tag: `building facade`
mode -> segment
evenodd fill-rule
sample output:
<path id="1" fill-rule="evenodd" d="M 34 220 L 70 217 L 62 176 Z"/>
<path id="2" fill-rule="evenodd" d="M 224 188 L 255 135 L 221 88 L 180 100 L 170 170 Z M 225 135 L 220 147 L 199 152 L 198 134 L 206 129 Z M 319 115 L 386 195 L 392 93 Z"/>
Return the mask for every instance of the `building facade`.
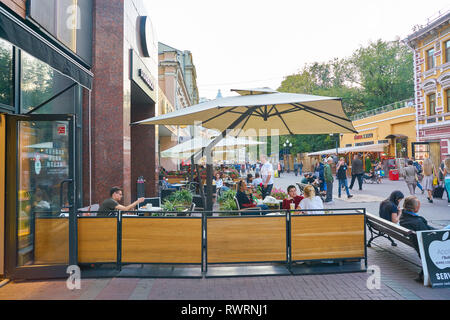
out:
<path id="1" fill-rule="evenodd" d="M 413 156 L 413 148 L 416 141 L 416 119 L 415 115 L 414 100 L 407 100 L 361 114 L 356 118 L 353 119 L 353 125 L 359 134 L 345 134 L 341 136 L 340 147 L 343 148 L 364 146 L 368 145 L 385 144 L 389 145 L 385 151 L 386 157 L 395 158 L 404 158 Z"/>
<path id="2" fill-rule="evenodd" d="M 171 111 L 182 109 L 199 103 L 199 94 L 196 79 L 197 77 L 196 70 L 191 52 L 186 50 L 182 51 L 160 42 L 159 41 L 158 45 L 159 67 L 158 71 L 159 77 L 159 89 L 163 92 L 162 97 L 166 102 L 163 104 L 171 106 Z M 160 152 L 168 149 L 191 138 L 192 131 L 192 127 L 179 126 L 175 127 L 171 126 L 159 126 L 159 134 Z M 180 159 L 170 158 L 160 158 L 160 165 L 169 171 L 178 169 L 181 163 Z"/>
<path id="3" fill-rule="evenodd" d="M 136 182 L 141 175 L 147 181 L 145 197 L 155 195 L 157 191 L 158 172 L 156 164 L 158 157 L 158 140 L 153 126 L 131 126 L 131 123 L 157 115 L 158 95 L 158 51 L 156 37 L 142 0 L 0 0 L 0 228 L 0 276 L 5 274 L 11 278 L 66 277 L 67 264 L 77 264 L 77 248 L 76 209 L 101 202 L 110 196 L 109 191 L 113 185 L 124 189 L 124 203 L 128 204 L 137 197 Z M 46 247 L 37 247 L 35 240 L 38 233 L 37 220 L 53 224 L 47 230 L 49 236 Z M 60 218 L 61 213 L 68 213 L 68 218 Z"/>
<path id="4" fill-rule="evenodd" d="M 450 155 L 450 11 L 447 11 L 428 22 L 425 26 L 416 27 L 415 32 L 407 37 L 404 41 L 412 49 L 414 58 L 415 96 L 416 101 L 417 129 L 416 127 L 418 143 L 416 144 L 414 152 L 423 157 L 430 157 L 437 166 L 446 157 Z"/>
<path id="5" fill-rule="evenodd" d="M 92 96 L 90 119 L 91 134 L 86 138 L 89 143 L 85 145 L 85 154 L 90 154 L 90 160 L 86 165 L 84 172 L 85 190 L 91 191 L 85 205 L 92 203 L 100 203 L 109 196 L 109 191 L 112 186 L 119 186 L 124 188 L 124 202 L 129 203 L 137 197 L 136 182 L 141 175 L 146 181 L 146 195 L 151 196 L 157 194 L 158 169 L 156 163 L 158 156 L 157 140 L 154 126 L 129 126 L 134 122 L 155 116 L 157 111 L 158 88 L 157 75 L 157 42 L 150 19 L 146 13 L 146 9 L 142 0 L 95 0 L 93 11 L 94 16 L 93 41 L 93 71 L 96 76 Z"/>

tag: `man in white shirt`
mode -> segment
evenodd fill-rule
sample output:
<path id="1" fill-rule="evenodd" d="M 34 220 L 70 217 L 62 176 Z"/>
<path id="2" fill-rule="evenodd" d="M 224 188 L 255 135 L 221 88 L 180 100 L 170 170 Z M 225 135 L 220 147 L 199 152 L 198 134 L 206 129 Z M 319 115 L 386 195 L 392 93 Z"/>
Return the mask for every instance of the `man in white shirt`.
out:
<path id="1" fill-rule="evenodd" d="M 273 187 L 273 182 L 274 182 L 273 178 L 274 174 L 272 163 L 271 165 L 267 160 L 267 156 L 263 155 L 261 157 L 262 166 L 261 169 L 261 176 L 263 185 L 262 192 L 262 198 L 265 199 L 265 197 L 270 195 Z"/>

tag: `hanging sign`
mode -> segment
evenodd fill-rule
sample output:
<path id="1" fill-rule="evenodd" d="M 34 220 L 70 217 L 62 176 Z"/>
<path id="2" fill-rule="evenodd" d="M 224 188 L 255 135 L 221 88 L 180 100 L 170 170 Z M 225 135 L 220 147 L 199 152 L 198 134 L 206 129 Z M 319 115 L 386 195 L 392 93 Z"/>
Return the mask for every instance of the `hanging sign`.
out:
<path id="1" fill-rule="evenodd" d="M 418 240 L 424 275 L 424 285 L 430 285 L 433 287 L 450 287 L 450 230 L 434 230 L 432 231 L 423 231 L 417 232 Z"/>
<path id="2" fill-rule="evenodd" d="M 57 130 L 58 135 L 62 136 L 66 136 L 67 134 L 67 129 L 66 125 L 58 125 Z"/>

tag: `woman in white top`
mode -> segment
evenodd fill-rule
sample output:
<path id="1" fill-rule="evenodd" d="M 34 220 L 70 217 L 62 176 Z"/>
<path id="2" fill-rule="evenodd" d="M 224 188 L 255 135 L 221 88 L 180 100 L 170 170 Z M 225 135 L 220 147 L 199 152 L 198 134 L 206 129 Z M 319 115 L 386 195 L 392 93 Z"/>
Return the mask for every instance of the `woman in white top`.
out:
<path id="1" fill-rule="evenodd" d="M 224 185 L 221 175 L 218 171 L 216 174 L 215 186 L 216 184 L 216 189 L 221 189 L 221 191 L 225 192 L 230 190 L 231 189 L 225 186 Z"/>
<path id="2" fill-rule="evenodd" d="M 309 185 L 305 187 L 304 192 L 304 196 L 305 198 L 301 201 L 299 205 L 300 209 L 304 210 L 315 209 L 324 209 L 323 203 L 321 198 L 320 197 L 315 195 L 315 191 L 313 186 Z M 303 212 L 306 214 L 324 214 L 324 211 L 306 211 L 308 212 Z"/>

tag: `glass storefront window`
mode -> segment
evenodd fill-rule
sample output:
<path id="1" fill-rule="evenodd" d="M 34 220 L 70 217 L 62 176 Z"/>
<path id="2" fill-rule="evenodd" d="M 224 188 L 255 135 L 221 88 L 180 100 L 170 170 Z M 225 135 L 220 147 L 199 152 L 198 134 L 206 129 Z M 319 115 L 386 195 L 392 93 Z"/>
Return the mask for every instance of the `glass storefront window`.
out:
<path id="1" fill-rule="evenodd" d="M 7 42 L 0 39 L 0 104 L 8 106 L 12 106 L 13 104 L 13 50 L 13 46 Z"/>
<path id="2" fill-rule="evenodd" d="M 70 124 L 66 121 L 41 121 L 39 122 L 19 122 L 19 159 L 17 225 L 17 266 L 63 264 L 68 262 L 68 218 L 59 218 L 62 206 L 67 204 L 66 198 L 59 199 L 61 182 L 69 177 L 69 150 L 70 136 L 66 133 Z M 68 194 L 65 189 L 63 194 Z"/>
<path id="3" fill-rule="evenodd" d="M 22 51 L 22 66 L 21 89 L 21 104 L 22 102 L 21 113 L 26 113 L 34 109 L 43 103 L 47 101 L 74 83 L 72 80 L 56 71 L 48 65 L 41 61 Z M 73 113 L 73 99 L 70 104 L 59 103 L 59 110 L 52 109 L 52 113 L 58 114 Z M 68 99 L 70 100 L 70 95 Z"/>

